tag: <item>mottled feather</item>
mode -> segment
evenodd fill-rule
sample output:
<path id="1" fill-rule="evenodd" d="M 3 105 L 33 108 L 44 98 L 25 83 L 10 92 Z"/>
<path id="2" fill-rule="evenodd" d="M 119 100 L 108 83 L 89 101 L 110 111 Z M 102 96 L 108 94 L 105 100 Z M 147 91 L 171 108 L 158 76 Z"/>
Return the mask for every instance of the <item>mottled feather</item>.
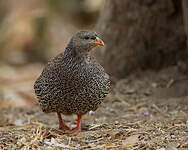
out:
<path id="1" fill-rule="evenodd" d="M 59 112 L 68 115 L 73 114 L 82 115 L 86 113 L 91 110 L 95 111 L 101 103 L 102 101 L 109 92 L 110 88 L 110 82 L 109 77 L 104 71 L 103 67 L 99 64 L 96 61 L 90 54 L 90 50 L 95 46 L 88 47 L 88 50 L 83 51 L 78 48 L 74 42 L 77 42 L 78 38 L 74 36 L 71 40 L 66 49 L 64 53 L 61 53 L 54 58 L 50 61 L 48 63 L 39 77 L 36 81 L 34 85 L 34 89 L 38 99 L 40 106 L 44 112 Z M 97 33 L 92 33 L 93 35 Z"/>

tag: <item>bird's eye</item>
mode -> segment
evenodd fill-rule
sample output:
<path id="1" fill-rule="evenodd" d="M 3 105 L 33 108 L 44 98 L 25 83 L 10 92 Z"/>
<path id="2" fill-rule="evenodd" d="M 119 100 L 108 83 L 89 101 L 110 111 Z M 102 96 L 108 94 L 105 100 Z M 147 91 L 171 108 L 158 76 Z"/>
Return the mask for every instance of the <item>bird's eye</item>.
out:
<path id="1" fill-rule="evenodd" d="M 89 38 L 89 36 L 86 36 L 85 39 L 88 40 Z"/>
<path id="2" fill-rule="evenodd" d="M 92 40 L 95 40 L 97 38 L 95 37 L 91 37 Z"/>

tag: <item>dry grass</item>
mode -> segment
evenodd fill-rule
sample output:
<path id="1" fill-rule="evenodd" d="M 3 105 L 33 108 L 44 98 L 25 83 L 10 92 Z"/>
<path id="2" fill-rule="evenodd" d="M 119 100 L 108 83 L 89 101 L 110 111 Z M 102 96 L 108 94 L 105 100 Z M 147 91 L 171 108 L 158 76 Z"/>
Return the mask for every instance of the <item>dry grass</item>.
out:
<path id="1" fill-rule="evenodd" d="M 188 122 L 173 120 L 153 121 L 139 120 L 136 122 L 125 121 L 124 123 L 115 123 L 99 124 L 91 125 L 85 130 L 78 135 L 74 137 L 69 137 L 64 135 L 62 131 L 52 128 L 48 128 L 39 122 L 33 122 L 19 127 L 13 126 L 0 127 L 0 145 L 1 149 L 128 149 L 136 149 L 140 150 L 149 149 L 167 149 L 171 150 L 176 149 L 188 149 Z"/>
<path id="2" fill-rule="evenodd" d="M 22 105 L 16 105 L 17 99 L 13 96 L 11 101 L 2 97 L 0 104 L 0 149 L 19 149 L 23 150 L 28 149 L 104 149 L 145 150 L 188 150 L 188 97 L 186 93 L 186 89 L 187 79 L 180 75 L 173 75 L 174 70 L 161 73 L 145 73 L 145 76 L 139 77 L 131 76 L 116 83 L 113 89 L 97 112 L 88 114 L 83 118 L 82 127 L 82 132 L 76 136 L 72 137 L 66 136 L 63 131 L 58 130 L 58 122 L 55 114 L 44 114 L 33 101 L 35 101 L 34 97 L 30 99 L 32 93 L 31 84 L 34 79 L 28 71 L 28 80 L 20 80 L 20 82 L 15 82 L 19 79 L 5 80 L 6 76 L 1 80 L 2 85 L 1 88 L 9 89 L 18 85 L 22 85 L 30 88 L 24 91 L 20 86 L 14 92 L 20 95 L 19 91 L 23 92 L 21 95 L 23 100 Z M 65 116 L 66 124 L 73 127 L 76 125 L 75 117 L 71 118 L 70 116 Z M 1 95 L 6 95 L 7 91 L 4 90 L 5 94 L 1 91 Z M 27 74 L 23 75 L 23 79 L 27 79 Z M 183 88 L 185 90 L 183 94 L 181 93 Z M 37 72 L 33 75 L 36 76 Z"/>

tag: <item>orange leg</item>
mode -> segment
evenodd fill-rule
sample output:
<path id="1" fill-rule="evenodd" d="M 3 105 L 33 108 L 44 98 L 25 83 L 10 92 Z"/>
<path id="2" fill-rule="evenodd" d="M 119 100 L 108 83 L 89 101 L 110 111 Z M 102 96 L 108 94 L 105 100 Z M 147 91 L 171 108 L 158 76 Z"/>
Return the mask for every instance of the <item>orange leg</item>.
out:
<path id="1" fill-rule="evenodd" d="M 62 120 L 61 114 L 57 112 L 59 123 L 59 129 L 68 130 L 70 130 L 70 128 L 65 124 L 63 118 Z"/>
<path id="2" fill-rule="evenodd" d="M 81 118 L 82 116 L 81 115 L 77 115 L 78 120 L 77 125 L 77 127 L 76 128 L 71 130 L 67 130 L 66 132 L 69 136 L 73 136 L 79 134 L 77 133 L 81 132 Z"/>

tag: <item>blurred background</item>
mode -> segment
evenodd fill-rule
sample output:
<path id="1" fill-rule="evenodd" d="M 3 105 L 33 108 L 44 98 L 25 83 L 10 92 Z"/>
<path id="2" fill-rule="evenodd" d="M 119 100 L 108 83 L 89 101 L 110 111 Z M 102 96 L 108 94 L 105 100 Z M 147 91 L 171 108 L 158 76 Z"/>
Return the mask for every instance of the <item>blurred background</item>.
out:
<path id="1" fill-rule="evenodd" d="M 187 1 L 176 1 L 172 0 L 166 1 L 156 1 L 146 0 L 142 2 L 137 1 L 123 0 L 116 1 L 112 0 L 68 0 L 36 0 L 28 1 L 20 0 L 18 4 L 16 1 L 9 0 L 4 1 L 0 1 L 0 108 L 21 107 L 31 107 L 38 104 L 33 89 L 34 82 L 41 72 L 46 62 L 64 50 L 68 42 L 72 36 L 76 32 L 80 30 L 96 30 L 105 43 L 106 46 L 103 49 L 99 48 L 93 51 L 95 56 L 109 74 L 114 85 L 119 83 L 123 80 L 135 76 L 133 82 L 143 77 L 149 81 L 148 87 L 150 91 L 156 91 L 158 96 L 162 98 L 162 90 L 169 97 L 173 97 L 188 96 L 188 91 L 187 85 L 188 81 L 187 77 L 188 71 L 188 52 L 187 47 L 188 23 L 187 19 L 188 5 Z M 123 84 L 124 87 L 130 84 Z M 129 91 L 128 87 L 124 92 Z M 152 75 L 148 75 L 148 70 Z M 165 81 L 165 86 L 161 83 Z M 134 86 L 139 86 L 136 82 Z M 117 89 L 122 91 L 122 87 Z"/>
<path id="2" fill-rule="evenodd" d="M 82 29 L 93 29 L 99 16 L 100 10 L 103 6 L 105 0 L 97 0 L 93 1 L 89 0 L 42 0 L 38 1 L 38 0 L 27 1 L 23 0 L 19 1 L 5 0 L 7 1 L 0 1 L 0 108 L 14 106 L 32 106 L 36 103 L 35 97 L 33 94 L 33 83 L 34 81 L 41 71 L 44 63 L 48 60 L 64 50 L 67 43 L 74 33 Z"/>
<path id="3" fill-rule="evenodd" d="M 0 149 L 29 149 L 28 144 L 33 149 L 40 149 L 32 146 L 38 145 L 41 149 L 45 149 L 46 144 L 39 142 L 39 135 L 43 142 L 60 143 L 70 143 L 69 139 L 64 136 L 60 133 L 57 134 L 54 129 L 57 129 L 58 121 L 55 113 L 46 114 L 42 112 L 38 106 L 36 97 L 33 88 L 33 84 L 41 72 L 46 62 L 64 50 L 72 35 L 79 30 L 96 30 L 99 35 L 105 43 L 104 48 L 96 48 L 93 52 L 93 54 L 111 77 L 112 85 L 112 89 L 99 109 L 95 112 L 90 113 L 84 116 L 82 136 L 77 136 L 72 142 L 71 149 L 78 148 L 82 145 L 86 149 L 100 146 L 96 149 L 141 149 L 145 149 L 176 150 L 183 147 L 187 150 L 188 144 L 188 73 L 188 0 L 74 0 L 0 0 Z M 47 128 L 51 128 L 51 134 L 49 138 L 44 139 L 42 134 Z M 65 116 L 66 123 L 69 127 L 76 118 L 73 119 L 69 116 Z M 136 148 L 126 147 L 129 142 Z M 124 147 L 120 148 L 122 144 Z"/>

